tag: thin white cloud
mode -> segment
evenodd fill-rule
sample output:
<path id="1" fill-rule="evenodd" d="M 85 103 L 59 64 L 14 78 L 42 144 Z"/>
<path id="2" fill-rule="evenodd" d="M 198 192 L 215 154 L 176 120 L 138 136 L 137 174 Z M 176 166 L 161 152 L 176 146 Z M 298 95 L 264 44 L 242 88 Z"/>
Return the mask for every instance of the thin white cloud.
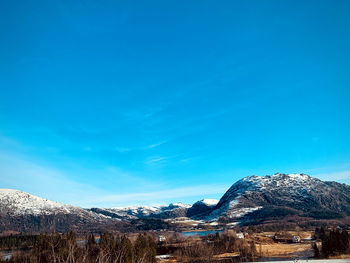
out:
<path id="1" fill-rule="evenodd" d="M 68 178 L 66 174 L 56 169 L 43 165 L 38 164 L 32 161 L 19 156 L 16 156 L 7 152 L 0 152 L 0 165 L 1 169 L 0 182 L 1 187 L 11 188 L 31 193 L 42 197 L 69 204 L 78 205 L 83 205 L 89 201 L 83 198 L 92 199 L 102 194 L 106 194 L 106 192 L 89 185 L 79 183 Z"/>
<path id="2" fill-rule="evenodd" d="M 151 157 L 145 161 L 145 164 L 150 165 L 158 164 L 162 164 L 168 159 L 169 159 L 168 157 L 158 156 L 154 156 L 156 157 Z"/>
<path id="3" fill-rule="evenodd" d="M 115 147 L 114 150 L 120 153 L 124 153 L 132 151 L 140 151 L 153 149 L 162 145 L 168 142 L 167 140 L 164 140 L 162 141 L 150 144 L 145 146 L 135 147 Z"/>
<path id="4" fill-rule="evenodd" d="M 162 145 L 166 143 L 167 141 L 165 140 L 163 141 L 161 141 L 157 143 L 151 144 L 141 148 L 142 149 L 146 150 L 148 149 L 152 149 Z"/>
<path id="5" fill-rule="evenodd" d="M 337 181 L 346 180 L 350 179 L 350 170 L 345 170 L 347 171 L 334 172 L 326 173 L 316 174 L 315 176 L 323 180 L 330 181 Z"/>

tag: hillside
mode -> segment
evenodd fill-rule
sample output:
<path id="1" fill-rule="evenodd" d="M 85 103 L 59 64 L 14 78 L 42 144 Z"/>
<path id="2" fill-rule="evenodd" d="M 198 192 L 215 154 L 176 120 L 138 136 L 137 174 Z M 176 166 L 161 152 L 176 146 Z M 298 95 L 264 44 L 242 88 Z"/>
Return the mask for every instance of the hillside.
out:
<path id="1" fill-rule="evenodd" d="M 218 204 L 209 212 L 205 216 L 206 219 L 216 219 L 220 217 L 224 217 L 233 220 L 238 220 L 247 224 L 253 224 L 262 223 L 269 220 L 280 220 L 289 217 L 299 217 L 318 220 L 321 219 L 335 219 L 344 218 L 350 215 L 350 186 L 339 183 L 322 181 L 304 174 L 286 174 L 278 173 L 270 176 L 250 176 L 242 179 L 233 184 L 220 200 Z"/>
<path id="2" fill-rule="evenodd" d="M 88 211 L 82 208 L 63 204 L 35 196 L 18 190 L 6 189 L 0 189 L 0 232 L 8 231 L 27 232 L 47 232 L 56 231 L 65 232 L 69 230 L 80 230 L 84 229 L 89 230 L 101 228 L 111 223 L 111 221 L 108 217 Z"/>

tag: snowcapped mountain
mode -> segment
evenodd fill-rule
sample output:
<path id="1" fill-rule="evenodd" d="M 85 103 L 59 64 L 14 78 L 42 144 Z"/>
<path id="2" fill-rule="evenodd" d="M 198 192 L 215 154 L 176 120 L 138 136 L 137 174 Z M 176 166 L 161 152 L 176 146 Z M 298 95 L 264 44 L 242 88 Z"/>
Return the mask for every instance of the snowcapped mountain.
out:
<path id="1" fill-rule="evenodd" d="M 33 214 L 31 215 L 50 214 L 55 214 L 60 213 L 67 214 L 75 212 L 81 209 L 79 208 L 68 205 L 63 204 L 53 201 L 41 198 L 18 190 L 8 189 L 0 189 L 0 212 L 9 214 L 14 215 Z"/>
<path id="2" fill-rule="evenodd" d="M 210 221 L 221 219 L 227 222 L 238 222 L 242 224 L 264 224 L 268 222 L 307 222 L 311 220 L 342 220 L 350 217 L 350 186 L 339 183 L 322 181 L 304 174 L 286 174 L 278 173 L 273 175 L 261 176 L 248 176 L 234 183 L 219 201 L 212 199 L 203 199 L 191 205 L 179 203 L 175 203 L 165 206 L 139 206 L 108 208 L 97 208 L 85 209 L 48 200 L 18 190 L 6 189 L 0 189 L 0 233 L 9 230 L 21 232 L 35 232 L 58 231 L 62 232 L 70 230 L 87 231 L 100 231 L 111 228 L 116 229 L 117 225 L 121 231 L 125 226 L 132 227 L 134 219 L 143 219 L 147 218 L 160 219 L 167 219 L 181 217 L 188 217 Z"/>
<path id="3" fill-rule="evenodd" d="M 115 218 L 128 219 L 144 218 L 148 217 L 159 218 L 173 218 L 186 216 L 187 209 L 192 206 L 188 204 L 177 203 L 173 203 L 167 206 L 139 206 L 119 207 L 102 209 L 98 208 L 92 208 L 91 210 L 95 212 L 110 216 Z"/>
<path id="4" fill-rule="evenodd" d="M 71 229 L 77 229 L 83 227 L 103 225 L 110 223 L 111 219 L 103 215 L 92 212 L 79 207 L 68 205 L 45 199 L 18 190 L 6 189 L 0 189 L 0 232 L 8 230 L 23 232 L 50 231 L 65 231 Z"/>
<path id="5" fill-rule="evenodd" d="M 350 214 L 350 186 L 334 182 L 325 182 L 309 176 L 305 174 L 287 174 L 277 173 L 273 175 L 261 176 L 249 176 L 242 179 L 233 184 L 220 200 L 218 204 L 204 217 L 207 219 L 214 219 L 222 216 L 231 219 L 240 219 L 258 222 L 262 222 L 261 219 L 278 218 L 289 216 L 316 218 L 319 219 L 340 218 Z"/>
<path id="6" fill-rule="evenodd" d="M 128 207 L 117 207 L 109 209 L 109 210 L 114 212 L 126 218 L 136 218 L 149 216 L 153 214 L 159 213 L 160 209 L 161 211 L 162 206 L 130 206 Z"/>

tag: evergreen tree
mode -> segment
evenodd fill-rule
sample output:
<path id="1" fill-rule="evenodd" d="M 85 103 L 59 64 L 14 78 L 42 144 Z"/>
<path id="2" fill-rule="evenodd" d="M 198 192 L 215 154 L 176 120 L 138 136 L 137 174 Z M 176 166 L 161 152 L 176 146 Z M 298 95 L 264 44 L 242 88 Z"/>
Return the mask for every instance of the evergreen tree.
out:
<path id="1" fill-rule="evenodd" d="M 314 242 L 312 246 L 314 253 L 314 258 L 320 258 L 320 252 L 317 246 L 316 241 L 315 244 Z"/>

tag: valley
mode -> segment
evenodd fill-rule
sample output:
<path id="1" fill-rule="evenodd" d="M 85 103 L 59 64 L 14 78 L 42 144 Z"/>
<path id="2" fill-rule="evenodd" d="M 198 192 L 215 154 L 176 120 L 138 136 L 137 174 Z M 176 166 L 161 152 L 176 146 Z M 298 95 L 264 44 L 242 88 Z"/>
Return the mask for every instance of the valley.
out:
<path id="1" fill-rule="evenodd" d="M 251 176 L 243 178 L 232 185 L 220 200 L 204 199 L 193 204 L 173 203 L 163 206 L 139 206 L 104 208 L 83 208 L 55 202 L 13 189 L 0 189 L 0 231 L 3 244 L 1 252 L 3 260 L 20 256 L 34 256 L 38 238 L 50 246 L 53 238 L 60 240 L 69 240 L 78 254 L 90 253 L 87 247 L 93 234 L 94 240 L 92 244 L 98 256 L 102 256 L 106 253 L 113 253 L 105 247 L 101 247 L 100 243 L 107 242 L 113 244 L 127 239 L 134 252 L 140 240 L 148 240 L 152 257 L 157 256 L 157 262 L 235 262 L 255 260 L 272 261 L 298 259 L 310 260 L 316 257 L 338 258 L 350 256 L 350 248 L 345 247 L 340 250 L 334 250 L 333 243 L 342 238 L 350 243 L 347 236 L 350 229 L 350 186 L 338 183 L 322 181 L 304 174 L 283 174 L 279 173 L 269 176 Z M 330 247 L 325 249 L 325 244 Z"/>

